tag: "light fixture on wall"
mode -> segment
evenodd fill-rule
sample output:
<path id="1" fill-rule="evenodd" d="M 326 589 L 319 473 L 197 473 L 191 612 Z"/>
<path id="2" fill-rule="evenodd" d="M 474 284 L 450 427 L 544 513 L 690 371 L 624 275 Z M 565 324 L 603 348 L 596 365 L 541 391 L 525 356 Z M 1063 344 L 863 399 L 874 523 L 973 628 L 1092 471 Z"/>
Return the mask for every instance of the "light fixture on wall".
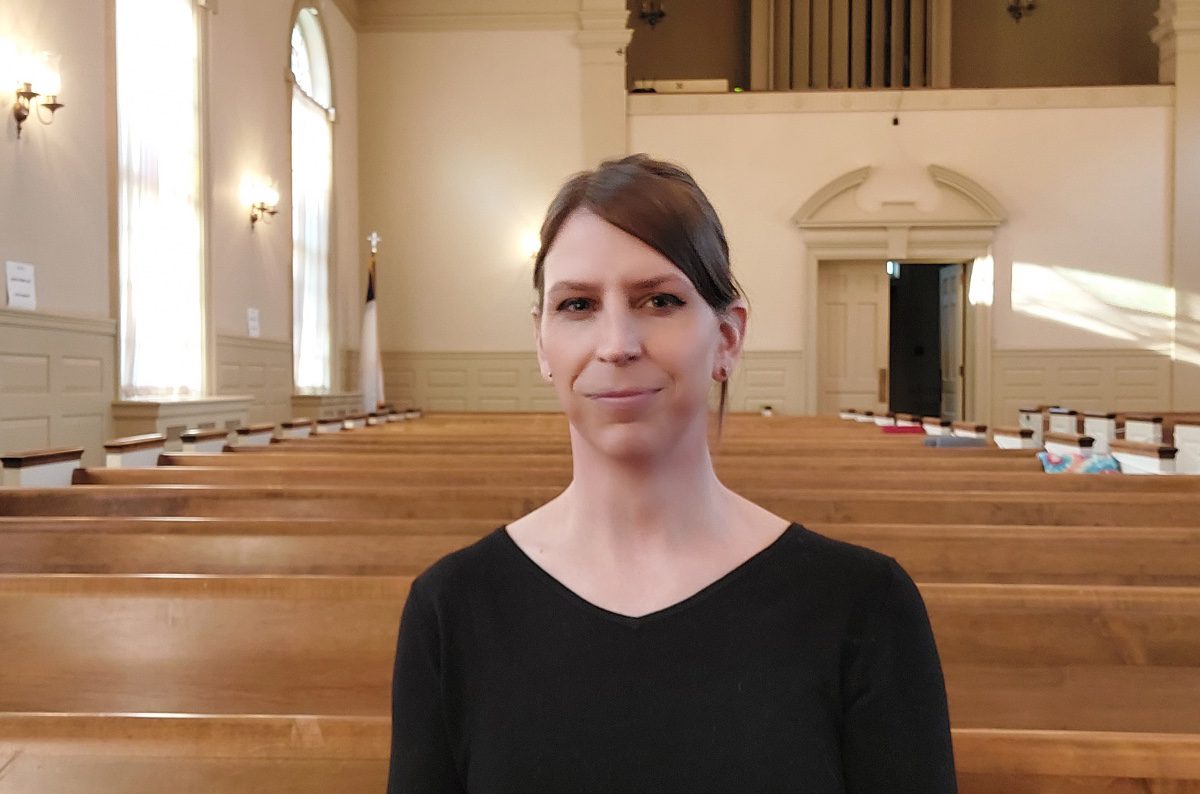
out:
<path id="1" fill-rule="evenodd" d="M 661 0 L 641 0 L 638 4 L 638 17 L 649 25 L 652 29 L 665 18 L 666 13 L 662 8 L 662 4 Z"/>
<path id="2" fill-rule="evenodd" d="M 17 86 L 13 108 L 13 115 L 16 121 L 18 140 L 24 124 L 31 114 L 36 115 L 39 121 L 46 125 L 52 124 L 57 111 L 65 106 L 59 100 L 61 89 L 61 78 L 59 68 L 60 56 L 54 53 L 46 52 L 18 54 L 14 45 L 0 42 L 0 74 L 14 78 Z M 44 111 L 49 111 L 49 116 L 45 115 Z"/>
<path id="3" fill-rule="evenodd" d="M 279 191 L 265 181 L 251 177 L 245 177 L 242 182 L 239 193 L 242 205 L 250 205 L 250 221 L 252 229 L 260 221 L 267 222 L 270 217 L 278 214 Z"/>
<path id="4" fill-rule="evenodd" d="M 1007 11 L 1014 21 L 1019 23 L 1022 18 L 1031 14 L 1036 8 L 1036 4 L 1035 0 L 1011 0 L 1007 7 Z"/>

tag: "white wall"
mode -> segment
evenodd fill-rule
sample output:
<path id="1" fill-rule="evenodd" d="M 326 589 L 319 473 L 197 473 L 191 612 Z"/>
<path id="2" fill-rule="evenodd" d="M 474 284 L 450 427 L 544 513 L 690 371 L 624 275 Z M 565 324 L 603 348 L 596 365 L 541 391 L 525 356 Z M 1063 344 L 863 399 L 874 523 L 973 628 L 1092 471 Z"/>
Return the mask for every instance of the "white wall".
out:
<path id="1" fill-rule="evenodd" d="M 78 0 L 68 3 L 47 0 L 0 3 L 0 37 L 28 48 L 61 53 L 62 101 L 66 105 L 56 116 L 52 126 L 43 126 L 31 115 L 19 141 L 11 112 L 13 75 L 0 75 L 0 174 L 0 263 L 11 259 L 36 265 L 38 312 L 92 318 L 111 318 L 109 297 L 108 166 L 108 98 L 107 13 L 105 0 Z"/>
<path id="2" fill-rule="evenodd" d="M 1167 106 L 1039 109 L 1031 93 L 1029 109 L 902 111 L 900 127 L 891 126 L 891 112 L 822 112 L 631 115 L 631 149 L 674 160 L 691 169 L 725 221 L 738 277 L 751 300 L 753 314 L 749 350 L 802 350 L 802 266 L 805 250 L 790 217 L 817 189 L 850 170 L 902 156 L 921 165 L 938 164 L 963 173 L 990 191 L 1004 205 L 1009 217 L 996 236 L 995 347 L 1034 349 L 1144 347 L 1166 343 L 1166 324 L 1113 306 L 1115 294 L 1145 283 L 1153 301 L 1161 298 L 1168 276 L 1169 187 L 1171 110 Z M 1011 310 L 1013 261 L 1071 271 L 1023 270 L 1025 293 L 1049 285 L 1054 288 L 1042 309 L 1063 315 L 1056 322 Z M 1081 304 L 1092 311 L 1100 304 L 1124 338 L 1075 327 L 1091 318 L 1078 315 Z M 1122 280 L 1087 281 L 1090 273 Z"/>
<path id="3" fill-rule="evenodd" d="M 349 344 L 357 346 L 360 327 L 365 278 L 360 278 L 360 271 L 365 273 L 364 242 L 365 232 L 360 228 L 359 205 L 359 112 L 358 40 L 356 33 L 333 1 L 321 3 L 321 16 L 330 53 L 336 120 L 334 126 L 334 196 L 331 287 L 334 291 L 332 316 L 335 360 L 333 371 L 333 386 L 357 390 L 357 382 L 339 385 L 337 355 Z"/>
<path id="4" fill-rule="evenodd" d="M 528 32 L 398 32 L 361 34 L 359 41 L 360 67 L 361 212 L 363 233 L 376 228 L 382 237 L 379 260 L 380 335 L 386 351 L 531 351 L 532 264 L 521 238 L 536 233 L 548 204 L 562 181 L 582 167 L 580 111 L 580 55 L 569 31 Z"/>
<path id="5" fill-rule="evenodd" d="M 291 339 L 291 179 L 290 140 L 291 86 L 286 77 L 289 66 L 289 42 L 294 0 L 258 0 L 254 2 L 222 3 L 210 19 L 208 60 L 210 216 L 215 328 L 218 335 L 247 335 L 247 307 L 259 308 L 262 338 Z M 334 334 L 356 325 L 358 281 L 357 86 L 357 58 L 355 34 L 333 1 L 316 3 L 330 54 L 337 120 L 334 127 L 334 204 L 331 288 L 335 291 L 333 318 L 341 318 L 344 327 L 334 325 Z M 251 228 L 246 207 L 239 198 L 239 187 L 246 176 L 274 182 L 281 195 L 278 215 Z"/>
<path id="6" fill-rule="evenodd" d="M 292 0 L 261 0 L 253 3 L 221 3 L 218 13 L 210 16 L 207 57 L 209 128 L 208 142 L 210 255 L 212 264 L 213 320 L 217 334 L 247 336 L 247 307 L 259 308 L 261 335 L 264 339 L 290 340 L 291 225 L 290 208 L 290 86 L 285 77 L 288 66 Z M 245 176 L 274 182 L 281 195 L 280 214 L 251 228 L 248 206 L 240 200 L 239 189 Z"/>

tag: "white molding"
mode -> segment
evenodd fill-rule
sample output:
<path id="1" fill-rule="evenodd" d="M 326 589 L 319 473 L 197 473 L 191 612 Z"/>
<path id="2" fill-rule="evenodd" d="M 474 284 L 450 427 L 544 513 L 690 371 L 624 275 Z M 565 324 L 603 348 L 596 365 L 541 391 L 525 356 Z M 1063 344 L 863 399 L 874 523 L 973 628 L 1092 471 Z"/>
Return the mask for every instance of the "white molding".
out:
<path id="1" fill-rule="evenodd" d="M 416 15 L 382 15 L 367 17 L 361 24 L 360 30 L 364 32 L 440 32 L 463 31 L 537 31 L 578 30 L 578 19 L 574 13 L 566 14 L 547 13 L 543 14 L 490 14 L 468 15 L 438 14 Z"/>
<path id="2" fill-rule="evenodd" d="M 988 190 L 959 172 L 931 164 L 926 170 L 940 196 L 931 211 L 922 210 L 916 201 L 888 201 L 875 210 L 860 208 L 854 195 L 873 173 L 870 166 L 850 171 L 817 190 L 793 215 L 792 221 L 801 231 L 805 248 L 803 350 L 818 351 L 819 265 L 823 261 L 904 259 L 923 264 L 967 264 L 968 284 L 973 261 L 989 254 L 996 229 L 1005 220 L 1005 210 Z M 975 362 L 968 389 L 969 396 L 990 394 L 992 329 L 992 307 L 987 304 L 969 305 L 967 318 L 975 345 L 966 358 Z M 815 413 L 818 405 L 818 356 L 813 354 L 805 360 L 806 412 Z M 992 423 L 991 402 L 972 397 L 964 407 L 965 419 L 986 424 Z"/>
<path id="3" fill-rule="evenodd" d="M 277 353 L 282 352 L 291 353 L 291 342 L 287 340 L 279 340 L 230 335 L 220 335 L 216 336 L 218 345 L 264 351 Z"/>
<path id="4" fill-rule="evenodd" d="M 554 389 L 542 381 L 535 354 L 531 350 L 506 352 L 464 351 L 383 351 L 386 399 L 399 407 L 418 406 L 428 410 L 477 411 L 560 411 Z M 730 380 L 728 409 L 734 411 L 756 411 L 769 404 L 777 414 L 801 414 L 805 405 L 805 365 L 801 350 L 750 351 L 744 353 Z M 348 371 L 352 372 L 357 360 L 357 351 L 346 351 Z"/>
<path id="5" fill-rule="evenodd" d="M 799 415 L 805 413 L 805 366 L 803 350 L 760 351 L 748 350 L 743 352 L 742 357 L 731 378 L 728 399 L 728 410 L 740 412 L 757 412 L 769 405 L 776 415 Z"/>
<path id="6" fill-rule="evenodd" d="M 0 451 L 57 447 L 84 447 L 84 465 L 99 465 L 103 460 L 103 442 L 111 436 L 109 406 L 116 392 L 116 321 L 0 309 Z"/>
<path id="7" fill-rule="evenodd" d="M 278 422 L 291 418 L 290 397 L 293 391 L 292 364 L 292 347 L 289 341 L 255 338 L 238 335 L 218 335 L 216 339 L 214 362 L 216 381 L 213 393 L 221 395 L 250 395 L 253 399 L 249 415 L 249 423 Z"/>
<path id="8" fill-rule="evenodd" d="M 210 425 L 216 428 L 231 428 L 248 424 L 252 400 L 250 395 L 216 395 L 182 399 L 117 400 L 112 402 L 112 416 L 114 435 L 122 437 L 152 433 L 161 433 L 167 436 L 168 447 L 177 450 L 178 432 L 184 429 Z"/>
<path id="9" fill-rule="evenodd" d="M 632 116 L 736 114 L 875 112 L 962 110 L 1020 110 L 1141 107 L 1173 107 L 1175 99 L 1174 87 L 1169 85 L 1046 88 L 889 90 L 777 92 L 746 92 L 722 94 L 631 94 L 627 97 L 628 113 Z"/>
<path id="10" fill-rule="evenodd" d="M 1170 357 L 1153 351 L 1115 348 L 1103 349 L 993 349 L 992 354 L 992 414 L 997 424 L 1010 424 L 1017 415 L 1019 407 L 1035 404 L 1055 404 L 1078 411 L 1153 411 L 1170 410 Z M 1127 438 L 1133 439 L 1128 422 L 1126 428 Z"/>
<path id="11" fill-rule="evenodd" d="M 580 26 L 581 0 L 356 0 L 357 30 L 370 32 L 504 31 L 577 30 Z"/>
<path id="12" fill-rule="evenodd" d="M 83 333 L 95 335 L 115 336 L 117 325 L 116 320 L 50 314 L 0 308 L 0 326 Z"/>

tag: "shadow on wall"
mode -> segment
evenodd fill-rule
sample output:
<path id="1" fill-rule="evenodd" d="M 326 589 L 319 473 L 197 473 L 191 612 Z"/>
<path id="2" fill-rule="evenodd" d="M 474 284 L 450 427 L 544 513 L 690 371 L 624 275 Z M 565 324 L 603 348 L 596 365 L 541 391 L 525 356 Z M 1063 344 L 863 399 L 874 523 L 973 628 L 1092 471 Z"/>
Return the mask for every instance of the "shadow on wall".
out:
<path id="1" fill-rule="evenodd" d="M 1175 331 L 1175 358 L 1200 366 L 1200 298 L 1189 296 L 1194 309 L 1186 315 L 1191 319 L 1176 330 L 1176 290 L 1162 285 L 1071 268 L 1014 262 L 1012 268 L 1011 304 L 1014 312 L 1055 322 L 1107 337 L 1136 343 L 1143 349 L 1169 355 L 1172 351 L 1172 336 Z"/>

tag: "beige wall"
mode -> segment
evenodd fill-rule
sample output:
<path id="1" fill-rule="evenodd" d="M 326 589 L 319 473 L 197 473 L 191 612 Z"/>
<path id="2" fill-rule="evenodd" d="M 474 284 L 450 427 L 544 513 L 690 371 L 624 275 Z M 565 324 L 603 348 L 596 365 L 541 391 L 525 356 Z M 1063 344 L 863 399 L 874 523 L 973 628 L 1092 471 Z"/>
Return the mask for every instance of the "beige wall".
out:
<path id="1" fill-rule="evenodd" d="M 377 229 L 383 238 L 379 258 L 380 335 L 383 348 L 390 351 L 516 351 L 532 349 L 530 258 L 522 243 L 524 236 L 536 233 L 547 205 L 564 178 L 583 167 L 579 97 L 581 71 L 580 56 L 570 31 L 477 32 L 473 31 L 368 33 L 360 36 L 361 229 Z"/>
<path id="2" fill-rule="evenodd" d="M 358 344 L 365 279 L 360 273 L 365 273 L 364 238 L 367 232 L 360 227 L 359 195 L 359 108 L 358 35 L 333 1 L 327 0 L 321 4 L 323 22 L 330 52 L 336 119 L 334 126 L 334 191 L 332 265 L 331 285 L 334 303 L 331 314 L 334 357 L 349 344 Z M 333 365 L 333 388 L 357 388 L 357 379 L 352 383 L 339 383 L 336 375 L 343 369 L 335 358 Z"/>
<path id="3" fill-rule="evenodd" d="M 728 97 L 705 113 L 700 98 L 633 97 L 632 148 L 678 161 L 693 171 L 725 220 L 738 276 L 750 297 L 753 315 L 747 343 L 750 350 L 802 349 L 805 317 L 795 308 L 802 304 L 804 247 L 790 217 L 819 187 L 855 168 L 892 162 L 942 165 L 968 176 L 996 196 L 1009 217 L 997 232 L 994 337 L 997 348 L 1148 348 L 1169 342 L 1169 325 L 1156 313 L 1168 279 L 1169 187 L 1171 110 L 1163 100 L 1167 89 L 1153 89 L 1142 96 L 1137 89 L 1067 89 L 1025 92 L 923 92 L 923 110 L 902 110 L 900 127 L 891 126 L 891 112 L 870 112 L 836 96 L 814 111 L 754 112 L 756 96 Z M 1036 266 L 1020 270 L 1022 305 L 1013 311 L 1012 263 Z M 1099 103 L 1106 100 L 1132 103 L 1125 107 L 1051 107 L 1056 103 Z M 962 110 L 941 110 L 942 99 L 962 105 Z M 1003 104 L 1021 105 L 1010 109 L 983 109 Z"/>
<path id="4" fill-rule="evenodd" d="M 291 340 L 290 84 L 286 76 L 289 65 L 289 38 L 295 5 L 293 0 L 258 0 L 254 2 L 222 3 L 209 22 L 208 76 L 209 122 L 210 234 L 213 293 L 213 320 L 216 335 L 247 336 L 247 308 L 259 308 L 262 339 Z M 337 119 L 334 126 L 334 211 L 331 247 L 334 333 L 348 335 L 357 315 L 358 270 L 357 61 L 355 34 L 334 2 L 316 2 L 330 54 Z M 279 213 L 266 223 L 250 227 L 247 207 L 239 200 L 239 188 L 245 176 L 274 182 L 281 195 Z"/>
<path id="5" fill-rule="evenodd" d="M 4 91 L 0 99 L 0 234 L 0 260 L 24 261 L 36 265 L 38 311 L 50 314 L 109 319 L 108 143 L 104 131 L 108 124 L 107 0 L 74 0 L 68 4 L 51 0 L 0 3 L 0 37 L 31 48 L 61 53 L 62 98 L 66 106 L 58 113 L 52 126 L 44 126 L 30 116 L 18 141 L 11 112 L 10 75 L 0 76 Z"/>
<path id="6" fill-rule="evenodd" d="M 974 0 L 952 3 L 952 85 L 956 87 L 994 87 L 1151 84 L 1158 82 L 1158 51 L 1148 35 L 1154 26 L 1158 0 L 1054 0 L 1037 3 L 1036 11 L 1016 24 L 1006 11 L 1007 2 Z"/>
<path id="7" fill-rule="evenodd" d="M 253 2 L 220 3 L 218 14 L 210 15 L 207 66 L 209 122 L 208 129 L 210 255 L 212 266 L 214 332 L 218 335 L 247 336 L 247 307 L 259 308 L 261 336 L 266 339 L 290 339 L 290 259 L 291 255 L 290 184 L 290 86 L 287 81 L 292 0 L 260 0 Z M 268 222 L 250 226 L 247 208 L 238 197 L 243 177 L 268 180 L 278 186 L 281 195 L 280 212 Z"/>

